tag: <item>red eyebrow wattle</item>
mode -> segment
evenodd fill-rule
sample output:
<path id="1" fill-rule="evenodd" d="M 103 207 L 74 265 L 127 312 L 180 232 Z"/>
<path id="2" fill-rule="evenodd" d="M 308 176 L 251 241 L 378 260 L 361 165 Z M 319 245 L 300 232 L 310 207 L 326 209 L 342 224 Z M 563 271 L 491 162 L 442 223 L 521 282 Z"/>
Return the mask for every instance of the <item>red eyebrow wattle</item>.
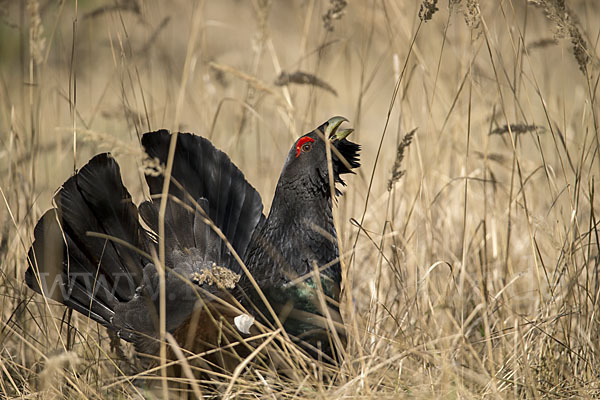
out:
<path id="1" fill-rule="evenodd" d="M 314 139 L 310 137 L 306 136 L 299 139 L 296 145 L 296 158 L 300 155 L 301 149 L 304 144 L 308 142 L 314 142 Z"/>

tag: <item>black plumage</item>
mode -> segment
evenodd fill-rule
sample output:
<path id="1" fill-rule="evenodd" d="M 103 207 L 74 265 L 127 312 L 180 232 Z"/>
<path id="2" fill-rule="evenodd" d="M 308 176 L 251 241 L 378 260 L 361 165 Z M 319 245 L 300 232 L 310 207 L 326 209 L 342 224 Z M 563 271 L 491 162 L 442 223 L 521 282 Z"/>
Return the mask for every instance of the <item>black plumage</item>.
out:
<path id="1" fill-rule="evenodd" d="M 223 329 L 209 313 L 220 313 L 234 327 L 233 320 L 241 311 L 223 304 L 241 305 L 266 325 L 276 324 L 234 254 L 242 260 L 277 313 L 287 332 L 311 354 L 331 359 L 334 355 L 331 338 L 324 317 L 331 317 L 341 327 L 338 306 L 341 278 L 337 240 L 332 213 L 332 196 L 327 161 L 327 142 L 331 145 L 333 182 L 344 184 L 341 176 L 358 167 L 359 146 L 345 139 L 351 130 L 338 130 L 344 119 L 335 117 L 298 140 L 288 154 L 279 179 L 269 216 L 264 217 L 261 197 L 226 154 L 216 149 L 207 139 L 187 133 L 177 135 L 168 197 L 163 196 L 164 170 L 172 136 L 164 130 L 145 134 L 141 141 L 147 156 L 161 166 L 158 171 L 147 171 L 145 178 L 152 197 L 136 207 L 121 180 L 119 166 L 109 154 L 98 154 L 65 183 L 55 196 L 56 207 L 45 213 L 35 228 L 35 239 L 28 255 L 29 267 L 24 278 L 29 287 L 82 313 L 118 333 L 121 338 L 134 343 L 139 353 L 158 353 L 159 274 L 156 267 L 161 202 L 165 201 L 165 242 L 166 329 L 194 353 L 215 346 L 216 330 Z M 328 298 L 328 310 L 323 310 L 317 293 L 320 287 Z M 313 273 L 315 267 L 322 269 L 317 282 Z M 229 329 L 229 334 L 241 337 L 239 330 Z"/>

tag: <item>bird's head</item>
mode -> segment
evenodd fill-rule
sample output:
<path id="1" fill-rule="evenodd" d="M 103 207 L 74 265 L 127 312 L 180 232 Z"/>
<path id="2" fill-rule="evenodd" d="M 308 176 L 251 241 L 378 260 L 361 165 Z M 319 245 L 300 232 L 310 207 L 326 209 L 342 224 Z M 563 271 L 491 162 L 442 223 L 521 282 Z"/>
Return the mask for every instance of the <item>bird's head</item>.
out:
<path id="1" fill-rule="evenodd" d="M 312 188 L 329 195 L 330 189 L 328 159 L 328 150 L 330 154 L 331 166 L 335 183 L 345 184 L 341 176 L 348 173 L 352 173 L 353 169 L 360 166 L 359 159 L 360 146 L 346 139 L 352 133 L 354 129 L 343 129 L 339 126 L 348 119 L 337 116 L 327 121 L 314 130 L 300 137 L 294 144 L 289 152 L 281 174 L 280 183 L 293 186 L 300 185 L 305 187 Z M 335 194 L 339 194 L 337 188 Z"/>

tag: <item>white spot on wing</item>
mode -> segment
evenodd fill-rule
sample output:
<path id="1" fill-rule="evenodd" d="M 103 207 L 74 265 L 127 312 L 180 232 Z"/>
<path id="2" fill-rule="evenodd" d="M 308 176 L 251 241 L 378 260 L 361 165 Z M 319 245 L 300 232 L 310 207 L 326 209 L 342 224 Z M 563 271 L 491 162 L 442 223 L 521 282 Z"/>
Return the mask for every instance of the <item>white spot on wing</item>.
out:
<path id="1" fill-rule="evenodd" d="M 255 318 L 247 314 L 241 314 L 234 318 L 234 321 L 235 325 L 239 331 L 245 334 L 250 334 L 250 327 L 254 324 Z"/>

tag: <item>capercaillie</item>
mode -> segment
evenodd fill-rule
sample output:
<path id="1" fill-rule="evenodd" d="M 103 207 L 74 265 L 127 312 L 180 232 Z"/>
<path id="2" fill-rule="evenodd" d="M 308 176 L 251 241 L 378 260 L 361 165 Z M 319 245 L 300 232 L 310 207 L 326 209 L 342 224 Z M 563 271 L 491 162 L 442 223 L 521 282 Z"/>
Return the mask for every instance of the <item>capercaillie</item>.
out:
<path id="1" fill-rule="evenodd" d="M 164 284 L 165 328 L 183 348 L 194 354 L 205 352 L 210 363 L 230 370 L 253 348 L 252 339 L 259 329 L 280 328 L 309 355 L 334 362 L 336 358 L 335 345 L 343 342 L 344 332 L 338 306 L 341 280 L 337 234 L 333 223 L 332 205 L 343 176 L 359 166 L 358 157 L 360 146 L 346 139 L 353 130 L 339 128 L 345 118 L 333 117 L 313 131 L 299 138 L 289 151 L 279 178 L 269 214 L 264 216 L 261 197 L 225 153 L 218 150 L 205 138 L 187 133 L 177 133 L 168 190 L 163 192 L 172 134 L 164 130 L 143 134 L 142 145 L 154 168 L 146 168 L 145 177 L 151 197 L 136 206 L 121 180 L 119 164 L 107 153 L 97 155 L 65 182 L 54 196 L 55 206 L 44 214 L 35 227 L 33 243 L 29 251 L 25 281 L 30 288 L 83 314 L 113 331 L 122 339 L 133 343 L 138 353 L 153 356 L 159 354 L 161 281 L 160 245 L 164 246 Z"/>

